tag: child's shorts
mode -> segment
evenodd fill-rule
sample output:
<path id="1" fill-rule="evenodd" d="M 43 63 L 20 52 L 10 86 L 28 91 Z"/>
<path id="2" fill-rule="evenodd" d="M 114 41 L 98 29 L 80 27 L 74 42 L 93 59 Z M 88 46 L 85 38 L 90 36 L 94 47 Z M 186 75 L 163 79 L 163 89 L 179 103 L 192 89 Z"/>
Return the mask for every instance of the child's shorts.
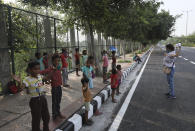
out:
<path id="1" fill-rule="evenodd" d="M 118 86 L 120 86 L 121 82 L 121 80 L 118 80 Z"/>
<path id="2" fill-rule="evenodd" d="M 86 102 L 84 103 L 85 109 L 86 111 L 90 111 L 90 102 Z"/>
<path id="3" fill-rule="evenodd" d="M 107 67 L 103 67 L 103 74 L 105 75 L 107 72 Z"/>

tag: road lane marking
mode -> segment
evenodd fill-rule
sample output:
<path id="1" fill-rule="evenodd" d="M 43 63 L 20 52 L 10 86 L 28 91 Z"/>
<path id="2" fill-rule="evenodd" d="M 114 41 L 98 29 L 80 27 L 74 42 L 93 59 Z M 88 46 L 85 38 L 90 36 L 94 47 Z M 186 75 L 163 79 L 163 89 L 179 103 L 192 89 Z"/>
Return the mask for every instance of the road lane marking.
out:
<path id="1" fill-rule="evenodd" d="M 184 58 L 184 60 L 188 61 L 187 60 L 189 59 Z"/>
<path id="2" fill-rule="evenodd" d="M 182 58 L 182 56 L 179 56 L 179 58 Z"/>
<path id="3" fill-rule="evenodd" d="M 191 61 L 189 61 L 193 64 L 195 64 L 195 62 Z"/>
<path id="4" fill-rule="evenodd" d="M 117 114 L 117 115 L 114 120 L 112 124 L 109 129 L 109 131 L 117 131 L 123 118 L 126 111 L 133 95 L 138 84 L 145 68 L 148 61 L 152 52 L 153 51 L 151 51 L 145 63 L 140 72 L 133 85 L 132 86 L 132 87 L 129 92 L 122 106 Z"/>

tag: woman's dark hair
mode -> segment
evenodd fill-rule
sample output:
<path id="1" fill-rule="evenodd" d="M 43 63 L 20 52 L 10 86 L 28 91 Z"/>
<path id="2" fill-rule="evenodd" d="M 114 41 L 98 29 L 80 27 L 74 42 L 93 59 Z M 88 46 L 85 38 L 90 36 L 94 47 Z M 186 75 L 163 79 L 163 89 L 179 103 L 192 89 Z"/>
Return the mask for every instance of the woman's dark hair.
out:
<path id="1" fill-rule="evenodd" d="M 89 82 L 89 79 L 87 77 L 83 77 L 81 80 L 82 85 L 84 86 L 84 84 Z"/>
<path id="2" fill-rule="evenodd" d="M 30 72 L 28 71 L 38 65 L 40 65 L 40 63 L 36 61 L 32 61 L 30 63 L 29 61 L 26 71 L 28 73 Z"/>
<path id="3" fill-rule="evenodd" d="M 116 67 L 118 71 L 119 70 L 121 69 L 121 65 L 117 65 Z"/>
<path id="4" fill-rule="evenodd" d="M 52 61 L 53 61 L 56 59 L 61 57 L 57 54 L 54 54 L 52 57 Z"/>
<path id="5" fill-rule="evenodd" d="M 167 44 L 166 47 L 167 50 L 170 51 L 174 51 L 175 49 L 173 45 L 171 44 Z"/>
<path id="6" fill-rule="evenodd" d="M 115 54 L 116 52 L 117 51 L 112 51 L 112 54 Z"/>
<path id="7" fill-rule="evenodd" d="M 115 68 L 113 69 L 112 70 L 112 74 L 117 74 L 117 70 Z"/>

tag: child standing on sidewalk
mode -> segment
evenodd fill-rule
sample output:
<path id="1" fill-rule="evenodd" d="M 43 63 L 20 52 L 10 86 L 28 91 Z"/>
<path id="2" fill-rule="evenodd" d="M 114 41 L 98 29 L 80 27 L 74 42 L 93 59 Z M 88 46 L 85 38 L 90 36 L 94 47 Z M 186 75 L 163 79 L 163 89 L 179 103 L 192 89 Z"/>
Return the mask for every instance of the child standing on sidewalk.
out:
<path id="1" fill-rule="evenodd" d="M 88 85 L 89 79 L 85 77 L 84 76 L 81 80 L 82 85 L 82 89 L 84 101 L 85 109 L 85 121 L 86 125 L 92 125 L 93 123 L 93 121 L 88 119 L 88 113 L 90 110 L 90 102 L 92 99 L 90 90 L 88 89 Z"/>
<path id="2" fill-rule="evenodd" d="M 89 59 L 91 57 L 89 57 L 87 61 L 85 66 L 82 68 L 83 76 L 85 78 L 89 79 L 89 88 L 92 89 L 93 87 L 93 80 L 92 75 L 93 67 L 91 65 L 91 61 L 93 60 Z"/>
<path id="3" fill-rule="evenodd" d="M 49 79 L 51 79 L 51 83 L 52 89 L 51 91 L 52 95 L 52 114 L 53 120 L 56 120 L 57 117 L 59 117 L 63 119 L 66 118 L 66 117 L 61 114 L 60 110 L 60 106 L 62 95 L 62 91 L 61 87 L 62 83 L 61 71 L 61 67 L 59 65 L 60 58 L 58 54 L 54 54 L 52 57 L 52 62 L 53 66 L 52 66 L 47 69 L 43 71 L 41 71 L 41 74 L 48 74 Z"/>
<path id="4" fill-rule="evenodd" d="M 82 59 L 82 66 L 85 66 L 88 58 L 87 54 L 87 50 L 83 50 Z"/>
<path id="5" fill-rule="evenodd" d="M 117 73 L 118 83 L 117 90 L 116 94 L 119 95 L 120 93 L 119 89 L 121 82 L 122 74 L 121 69 L 121 65 L 117 65 L 116 67 L 117 69 Z"/>
<path id="6" fill-rule="evenodd" d="M 116 68 L 112 69 L 111 80 L 111 86 L 112 92 L 111 97 L 112 95 L 112 101 L 113 103 L 117 103 L 118 102 L 114 99 L 115 93 L 116 88 L 117 90 L 118 82 L 118 78 L 116 69 L 114 69 Z"/>
<path id="7" fill-rule="evenodd" d="M 41 71 L 45 69 L 43 61 L 43 56 L 42 58 L 41 53 L 37 52 L 38 53 L 35 53 L 36 60 L 40 63 L 40 69 Z"/>
<path id="8" fill-rule="evenodd" d="M 29 63 L 27 68 L 28 74 L 28 76 L 24 79 L 23 83 L 22 81 L 19 77 L 15 76 L 12 77 L 17 81 L 21 83 L 21 88 L 27 88 L 29 93 L 31 97 L 29 104 L 30 105 L 32 120 L 32 131 L 40 131 L 40 121 L 42 117 L 43 123 L 43 131 L 49 131 L 49 126 L 48 126 L 50 118 L 49 113 L 47 101 L 45 97 L 45 90 L 44 88 L 42 78 L 43 80 L 43 76 L 39 75 L 40 71 L 40 63 L 36 61 Z"/>
<path id="9" fill-rule="evenodd" d="M 81 75 L 78 74 L 80 67 L 80 59 L 79 48 L 76 48 L 75 51 L 75 56 L 74 54 L 75 58 L 76 71 L 76 75 L 79 76 Z"/>
<path id="10" fill-rule="evenodd" d="M 62 49 L 62 52 L 60 56 L 61 57 L 62 67 L 62 71 L 63 85 L 65 87 L 71 87 L 67 84 L 68 78 L 68 65 L 67 58 L 69 57 L 66 49 Z"/>

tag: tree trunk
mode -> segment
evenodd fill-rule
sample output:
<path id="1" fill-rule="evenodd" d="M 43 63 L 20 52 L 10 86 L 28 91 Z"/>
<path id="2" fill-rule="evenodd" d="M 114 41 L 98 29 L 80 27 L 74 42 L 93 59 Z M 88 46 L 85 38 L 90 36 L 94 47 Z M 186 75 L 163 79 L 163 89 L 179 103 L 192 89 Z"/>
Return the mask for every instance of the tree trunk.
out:
<path id="1" fill-rule="evenodd" d="M 79 31 L 77 26 L 77 43 L 78 49 L 80 45 L 79 44 Z"/>
<path id="2" fill-rule="evenodd" d="M 101 59 L 101 48 L 102 50 L 101 45 L 101 33 L 98 33 L 98 45 L 97 49 L 99 50 L 97 51 L 98 57 L 99 62 Z"/>
<path id="3" fill-rule="evenodd" d="M 95 60 L 95 64 L 97 68 L 96 73 L 97 76 L 102 76 L 102 69 L 96 54 L 95 52 L 97 51 L 95 51 L 96 47 L 94 43 L 94 41 L 93 28 L 90 22 L 88 22 L 89 26 L 89 31 L 91 40 L 91 44 L 92 54 Z"/>
<path id="4" fill-rule="evenodd" d="M 0 6 L 0 38 L 1 42 L 0 47 L 1 47 L 0 52 L 0 73 L 1 71 L 0 76 L 0 88 L 2 89 L 3 93 L 7 92 L 8 90 L 6 86 L 8 82 L 9 82 L 11 78 L 10 75 L 11 77 L 10 62 L 10 58 L 8 43 L 8 38 L 6 34 L 7 34 L 6 27 L 5 18 L 3 8 L 1 4 Z"/>
<path id="5" fill-rule="evenodd" d="M 45 45 L 47 53 L 51 54 L 52 52 L 52 41 L 51 30 L 51 26 L 50 21 L 48 17 L 47 16 L 44 20 L 44 27 L 45 41 Z"/>
<path id="6" fill-rule="evenodd" d="M 92 55 L 92 51 L 91 40 L 90 32 L 88 32 L 87 35 L 87 41 L 88 51 L 88 55 Z"/>
<path id="7" fill-rule="evenodd" d="M 70 39 L 72 54 L 72 68 L 75 69 L 75 56 L 74 58 L 75 51 L 75 46 L 76 48 L 75 44 L 76 46 L 75 35 L 75 30 L 73 26 L 71 29 L 70 27 Z"/>
<path id="8" fill-rule="evenodd" d="M 108 46 L 109 48 L 108 43 L 108 37 L 105 38 L 106 42 L 105 45 L 106 43 L 106 50 L 108 50 Z"/>
<path id="9" fill-rule="evenodd" d="M 121 43 L 122 45 L 123 56 L 123 60 L 125 60 L 125 41 L 123 39 Z"/>

